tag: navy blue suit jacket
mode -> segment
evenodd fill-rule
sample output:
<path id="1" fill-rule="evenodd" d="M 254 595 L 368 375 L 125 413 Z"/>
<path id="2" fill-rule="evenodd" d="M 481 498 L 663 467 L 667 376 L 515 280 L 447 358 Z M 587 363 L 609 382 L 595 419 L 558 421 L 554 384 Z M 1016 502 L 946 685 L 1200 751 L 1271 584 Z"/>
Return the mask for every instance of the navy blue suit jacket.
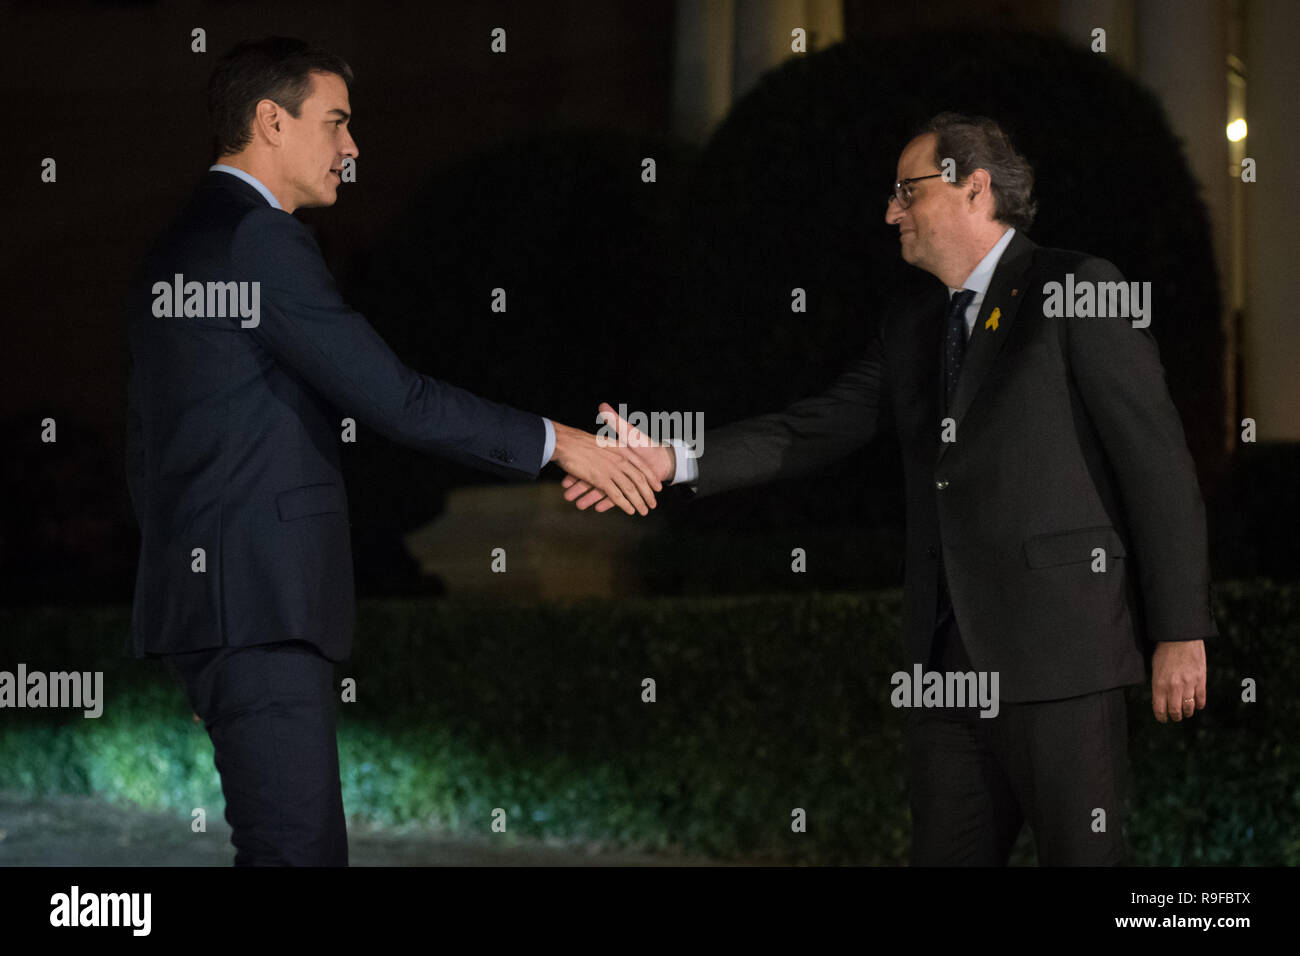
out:
<path id="1" fill-rule="evenodd" d="M 537 477 L 546 433 L 541 417 L 492 402 L 409 369 L 386 345 L 366 320 L 342 300 L 310 231 L 290 214 L 271 207 L 256 189 L 231 174 L 209 170 L 185 209 L 155 247 L 133 284 L 130 301 L 127 463 L 128 485 L 142 536 L 128 653 L 139 656 L 301 639 L 336 661 L 350 654 L 354 620 L 354 589 L 347 500 L 340 470 L 341 421 L 347 417 L 399 443 L 508 477 Z M 260 321 L 250 328 L 234 317 L 157 317 L 154 283 L 172 284 L 177 273 L 187 282 L 258 282 L 260 290 Z M 194 549 L 202 549 L 206 567 L 199 571 Z"/>

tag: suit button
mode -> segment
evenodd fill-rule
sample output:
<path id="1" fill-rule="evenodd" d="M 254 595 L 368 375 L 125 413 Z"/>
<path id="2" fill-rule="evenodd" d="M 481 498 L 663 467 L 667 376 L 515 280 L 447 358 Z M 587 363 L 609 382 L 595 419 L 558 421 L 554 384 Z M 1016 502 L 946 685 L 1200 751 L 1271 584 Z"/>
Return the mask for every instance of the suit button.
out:
<path id="1" fill-rule="evenodd" d="M 926 548 L 926 553 L 928 557 L 933 558 L 937 557 L 937 551 L 934 545 Z"/>
<path id="2" fill-rule="evenodd" d="M 935 485 L 936 489 L 943 490 L 947 488 L 949 483 L 946 481 L 940 480 L 936 480 Z"/>

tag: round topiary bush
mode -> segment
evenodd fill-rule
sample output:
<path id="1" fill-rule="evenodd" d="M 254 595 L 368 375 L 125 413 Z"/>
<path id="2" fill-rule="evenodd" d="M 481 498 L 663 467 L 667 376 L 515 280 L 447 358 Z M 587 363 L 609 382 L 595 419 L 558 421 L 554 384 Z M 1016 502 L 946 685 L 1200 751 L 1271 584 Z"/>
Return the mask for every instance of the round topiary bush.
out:
<path id="1" fill-rule="evenodd" d="M 900 259 L 897 231 L 883 220 L 900 152 L 920 122 L 946 109 L 998 119 L 1035 169 L 1039 215 L 1028 236 L 1041 245 L 1081 250 L 1113 260 L 1129 280 L 1152 281 L 1152 326 L 1191 448 L 1203 475 L 1216 464 L 1222 445 L 1220 300 L 1208 218 L 1181 149 L 1155 96 L 1105 58 L 1043 35 L 958 32 L 858 39 L 793 59 L 768 73 L 733 110 L 708 144 L 690 183 L 680 226 L 686 265 L 683 332 L 664 348 L 675 357 L 684 407 L 701 408 L 712 425 L 767 411 L 822 389 L 864 347 L 886 302 L 939 281 Z M 898 467 L 883 466 L 879 450 L 865 453 L 816 481 L 749 491 L 697 504 L 689 521 L 713 520 L 722 527 L 871 527 L 901 523 Z M 791 312 L 791 289 L 806 289 L 807 313 Z"/>

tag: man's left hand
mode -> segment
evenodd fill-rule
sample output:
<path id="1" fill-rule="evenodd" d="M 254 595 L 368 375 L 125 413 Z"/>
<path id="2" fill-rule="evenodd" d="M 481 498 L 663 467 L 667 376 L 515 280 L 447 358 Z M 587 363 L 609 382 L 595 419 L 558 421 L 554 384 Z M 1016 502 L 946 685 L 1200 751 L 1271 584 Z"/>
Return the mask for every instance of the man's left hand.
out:
<path id="1" fill-rule="evenodd" d="M 1203 639 L 1187 641 L 1157 642 L 1152 661 L 1152 705 L 1156 720 L 1162 723 L 1172 720 L 1178 722 L 1206 706 L 1206 659 Z"/>

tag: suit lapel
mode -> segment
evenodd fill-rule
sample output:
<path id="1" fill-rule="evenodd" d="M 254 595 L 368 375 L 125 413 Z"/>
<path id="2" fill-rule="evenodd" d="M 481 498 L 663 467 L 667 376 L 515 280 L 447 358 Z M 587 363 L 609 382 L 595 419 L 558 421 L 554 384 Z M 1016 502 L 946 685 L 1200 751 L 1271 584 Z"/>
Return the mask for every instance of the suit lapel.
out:
<path id="1" fill-rule="evenodd" d="M 1017 231 L 1002 255 L 991 279 L 968 342 L 950 412 L 960 435 L 960 426 L 987 372 L 1009 336 L 1020 307 L 1028 296 L 1025 281 L 1037 245 Z M 938 462 L 952 443 L 940 442 Z M 939 374 L 939 408 L 943 407 L 943 381 Z M 942 368 L 942 345 L 941 341 L 939 363 L 935 368 Z M 997 309 L 996 328 L 990 318 Z"/>

